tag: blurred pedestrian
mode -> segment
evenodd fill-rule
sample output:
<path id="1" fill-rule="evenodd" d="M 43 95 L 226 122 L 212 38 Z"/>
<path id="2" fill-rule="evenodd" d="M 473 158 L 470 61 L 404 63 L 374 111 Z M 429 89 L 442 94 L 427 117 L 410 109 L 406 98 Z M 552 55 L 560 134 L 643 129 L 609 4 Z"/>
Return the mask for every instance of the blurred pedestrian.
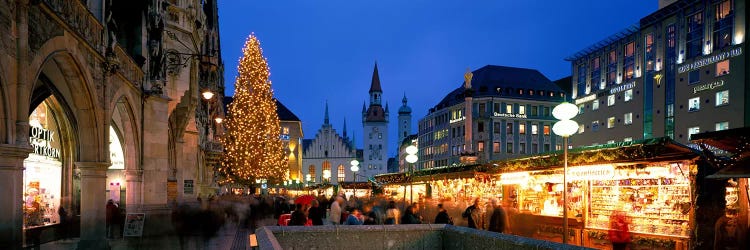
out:
<path id="1" fill-rule="evenodd" d="M 396 206 L 395 201 L 390 201 L 387 208 L 386 213 L 386 217 L 385 224 L 400 224 L 400 211 Z"/>
<path id="2" fill-rule="evenodd" d="M 492 211 L 491 216 L 489 222 L 488 230 L 493 232 L 504 233 L 507 227 L 507 216 L 505 211 L 503 207 L 499 203 L 497 199 L 492 199 L 491 203 L 492 207 Z"/>
<path id="3" fill-rule="evenodd" d="M 320 206 L 319 202 L 316 200 L 312 200 L 311 202 L 311 206 L 308 211 L 308 218 L 311 219 L 313 225 L 323 225 L 323 219 L 325 216 L 325 212 L 326 212 L 324 208 Z"/>
<path id="4" fill-rule="evenodd" d="M 116 225 L 119 220 L 119 210 L 112 199 L 109 199 L 106 205 L 106 218 L 107 238 L 114 238 L 115 227 L 116 229 L 118 225 Z"/>
<path id="5" fill-rule="evenodd" d="M 363 220 L 362 215 L 359 210 L 360 209 L 354 208 L 352 208 L 351 211 L 348 216 L 346 221 L 345 222 L 346 225 L 363 225 L 364 221 Z"/>
<path id="6" fill-rule="evenodd" d="M 631 236 L 629 230 L 629 223 L 625 213 L 621 211 L 614 211 L 610 217 L 610 228 L 608 232 L 609 238 L 612 243 L 612 250 L 622 250 L 626 249 L 631 240 Z"/>
<path id="7" fill-rule="evenodd" d="M 462 213 L 462 217 L 468 220 L 468 227 L 478 229 L 484 229 L 484 219 L 481 211 L 480 204 L 480 199 L 476 198 L 471 206 L 467 207 L 465 211 Z"/>
<path id="8" fill-rule="evenodd" d="M 292 212 L 290 221 L 289 221 L 288 225 L 291 226 L 304 226 L 307 222 L 307 216 L 306 216 L 304 211 L 303 210 L 303 205 L 301 204 L 296 204 L 296 208 L 294 212 Z"/>
<path id="9" fill-rule="evenodd" d="M 418 216 L 417 213 L 417 207 L 415 206 L 408 206 L 406 210 L 404 215 L 401 220 L 402 225 L 403 224 L 421 224 L 422 222 Z"/>
<path id="10" fill-rule="evenodd" d="M 443 204 L 438 204 L 438 212 L 435 218 L 435 224 L 448 224 L 453 225 L 453 219 L 448 215 L 447 210 L 443 208 Z"/>
<path id="11" fill-rule="evenodd" d="M 372 205 L 371 203 L 366 203 L 363 208 L 364 216 L 364 225 L 376 225 L 381 224 L 381 222 L 377 213 L 373 210 Z"/>
<path id="12" fill-rule="evenodd" d="M 331 203 L 329 219 L 330 220 L 332 224 L 337 225 L 341 224 L 342 211 L 342 207 L 340 207 L 344 204 L 344 200 L 341 196 L 336 196 L 335 201 Z"/>

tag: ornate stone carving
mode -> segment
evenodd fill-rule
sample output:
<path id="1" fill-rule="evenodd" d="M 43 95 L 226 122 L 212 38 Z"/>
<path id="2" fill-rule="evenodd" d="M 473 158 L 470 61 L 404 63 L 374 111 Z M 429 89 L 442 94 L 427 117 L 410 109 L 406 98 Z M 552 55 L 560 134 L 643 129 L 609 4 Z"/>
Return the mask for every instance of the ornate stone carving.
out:
<path id="1" fill-rule="evenodd" d="M 45 42 L 56 36 L 61 36 L 64 34 L 62 28 L 58 26 L 56 22 L 55 22 L 42 12 L 40 8 L 32 7 L 29 10 L 29 47 L 32 52 L 36 52 Z"/>
<path id="2" fill-rule="evenodd" d="M 165 56 L 163 36 L 164 30 L 164 19 L 163 21 L 164 12 L 162 2 L 158 0 L 152 0 L 148 12 L 148 23 L 147 27 L 148 35 L 149 59 L 149 73 L 152 87 L 150 91 L 154 94 L 163 94 L 163 84 L 166 77 L 164 68 L 165 62 Z"/>
<path id="3" fill-rule="evenodd" d="M 100 51 L 102 44 L 102 35 L 104 27 L 102 25 L 89 11 L 80 1 L 62 0 L 41 0 L 45 5 L 62 19 L 77 35 L 81 37 L 93 48 Z M 42 22 L 43 24 L 48 26 L 54 22 Z M 57 30 L 61 32 L 61 28 Z M 31 23 L 32 18 L 30 18 Z"/>

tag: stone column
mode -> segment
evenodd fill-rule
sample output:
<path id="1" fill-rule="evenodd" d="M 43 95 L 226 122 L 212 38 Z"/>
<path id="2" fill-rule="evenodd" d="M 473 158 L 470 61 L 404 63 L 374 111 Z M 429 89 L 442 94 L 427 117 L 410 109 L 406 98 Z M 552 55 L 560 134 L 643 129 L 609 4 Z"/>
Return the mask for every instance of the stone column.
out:
<path id="1" fill-rule="evenodd" d="M 23 215 L 22 206 L 23 184 L 23 161 L 33 149 L 26 147 L 20 147 L 13 145 L 2 144 L 0 147 L 0 191 L 0 200 L 3 204 L 0 208 L 0 249 L 20 249 L 23 241 Z"/>
<path id="2" fill-rule="evenodd" d="M 156 96 L 152 96 L 147 99 L 144 109 L 144 115 L 143 119 L 148 126 L 144 126 L 143 151 L 143 183 L 144 187 L 143 194 L 143 205 L 147 207 L 166 207 L 167 203 L 167 182 L 169 175 L 168 148 L 168 100 L 164 98 Z"/>
<path id="3" fill-rule="evenodd" d="M 81 170 L 81 219 L 80 223 L 81 233 L 78 249 L 108 249 L 108 244 L 106 238 L 106 173 L 107 169 L 111 164 L 108 162 L 76 162 L 75 165 Z"/>
<path id="4" fill-rule="evenodd" d="M 142 203 L 142 196 L 143 172 L 142 170 L 125 170 L 126 192 L 126 204 L 127 212 L 140 212 Z"/>

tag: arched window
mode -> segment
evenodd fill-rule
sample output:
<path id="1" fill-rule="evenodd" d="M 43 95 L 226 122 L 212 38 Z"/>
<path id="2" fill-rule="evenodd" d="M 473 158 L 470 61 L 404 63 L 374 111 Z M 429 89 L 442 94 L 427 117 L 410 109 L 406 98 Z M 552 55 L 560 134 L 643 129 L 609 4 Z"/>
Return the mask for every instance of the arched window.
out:
<path id="1" fill-rule="evenodd" d="M 315 182 L 316 180 L 316 170 L 315 165 L 310 165 L 308 171 L 308 172 L 310 175 L 310 181 Z"/>
<path id="2" fill-rule="evenodd" d="M 325 173 L 327 169 L 328 171 L 331 175 L 333 175 L 333 173 L 329 171 L 331 171 L 331 165 L 329 161 L 324 161 L 322 167 L 322 173 Z M 330 181 L 330 175 L 328 178 L 328 181 Z"/>
<path id="3" fill-rule="evenodd" d="M 338 168 L 338 182 L 344 182 L 345 180 L 345 169 L 344 165 L 339 165 Z"/>

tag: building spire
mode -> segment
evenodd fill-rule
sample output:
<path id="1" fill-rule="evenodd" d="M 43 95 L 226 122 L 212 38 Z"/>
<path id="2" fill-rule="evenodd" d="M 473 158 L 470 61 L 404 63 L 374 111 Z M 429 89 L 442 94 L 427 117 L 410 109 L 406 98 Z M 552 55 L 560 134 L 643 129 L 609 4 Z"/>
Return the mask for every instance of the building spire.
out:
<path id="1" fill-rule="evenodd" d="M 382 94 L 382 90 L 379 78 L 378 68 L 377 66 L 377 62 L 375 62 L 374 70 L 373 72 L 370 90 L 369 89 L 369 93 L 377 92 L 381 92 Z"/>
<path id="2" fill-rule="evenodd" d="M 407 98 L 405 94 L 405 91 L 404 93 L 404 97 L 403 95 L 402 102 L 403 106 L 406 106 L 407 104 Z"/>
<path id="3" fill-rule="evenodd" d="M 344 139 L 348 138 L 347 135 L 346 120 L 345 116 L 343 122 L 343 138 L 346 138 Z"/>
<path id="4" fill-rule="evenodd" d="M 324 123 L 325 125 L 329 124 L 329 112 L 327 99 L 325 105 L 325 110 Z"/>
<path id="5" fill-rule="evenodd" d="M 386 114 L 389 113 L 389 106 L 387 101 L 386 103 L 385 112 Z"/>

